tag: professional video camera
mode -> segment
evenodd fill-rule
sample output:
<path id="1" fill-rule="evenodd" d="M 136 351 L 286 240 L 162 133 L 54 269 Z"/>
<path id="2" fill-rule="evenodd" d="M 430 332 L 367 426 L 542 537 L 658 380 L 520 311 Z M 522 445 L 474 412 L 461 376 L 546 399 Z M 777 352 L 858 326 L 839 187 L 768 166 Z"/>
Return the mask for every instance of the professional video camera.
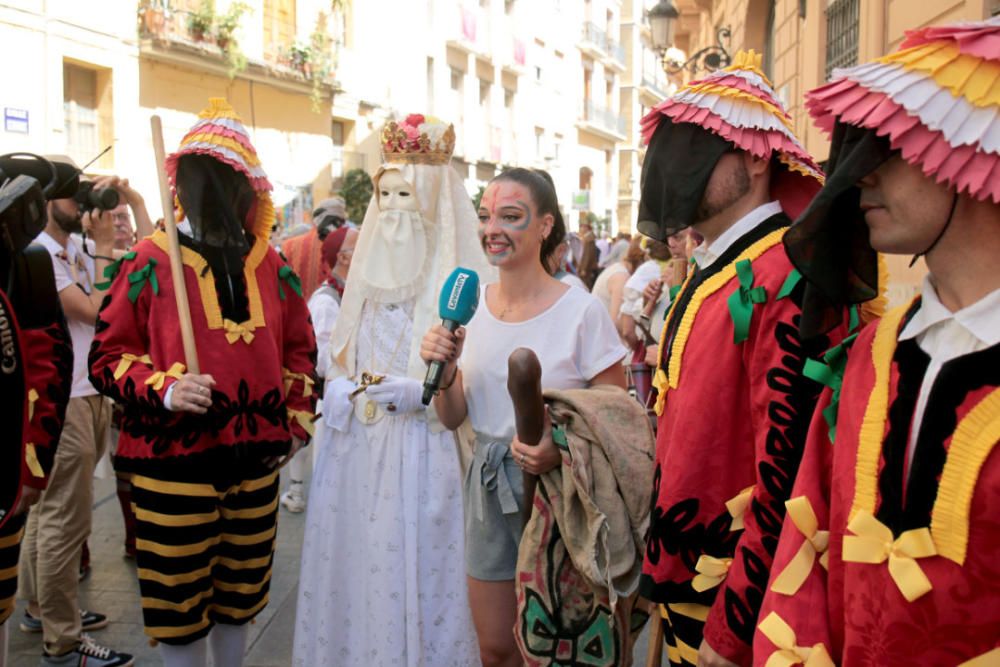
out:
<path id="1" fill-rule="evenodd" d="M 87 181 L 81 181 L 79 187 L 73 198 L 79 205 L 81 213 L 91 211 L 98 209 L 104 211 L 111 210 L 117 207 L 120 203 L 120 199 L 118 191 L 112 188 L 96 188 L 93 182 Z"/>

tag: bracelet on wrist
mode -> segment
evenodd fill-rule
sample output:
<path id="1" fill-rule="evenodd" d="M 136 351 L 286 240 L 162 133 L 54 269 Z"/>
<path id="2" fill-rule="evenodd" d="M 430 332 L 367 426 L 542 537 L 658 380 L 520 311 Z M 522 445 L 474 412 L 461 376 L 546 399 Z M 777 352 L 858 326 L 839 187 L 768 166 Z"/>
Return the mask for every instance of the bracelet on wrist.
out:
<path id="1" fill-rule="evenodd" d="M 446 391 L 451 388 L 457 378 L 458 369 L 457 365 L 454 370 L 450 380 L 444 385 L 439 388 L 439 391 Z"/>

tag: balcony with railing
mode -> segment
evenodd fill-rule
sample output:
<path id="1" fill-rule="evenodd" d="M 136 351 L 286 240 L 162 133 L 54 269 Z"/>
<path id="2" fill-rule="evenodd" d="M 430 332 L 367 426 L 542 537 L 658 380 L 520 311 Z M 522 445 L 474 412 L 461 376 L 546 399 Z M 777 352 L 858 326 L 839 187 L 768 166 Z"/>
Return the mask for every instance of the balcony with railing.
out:
<path id="1" fill-rule="evenodd" d="M 323 33 L 313 34 L 308 40 L 294 39 L 294 27 L 289 27 L 291 37 L 286 44 L 263 46 L 258 33 L 255 37 L 256 48 L 245 47 L 238 42 L 236 25 L 224 30 L 221 16 L 207 16 L 181 2 L 143 2 L 139 8 L 139 46 L 141 56 L 172 64 L 198 68 L 215 74 L 243 77 L 301 91 L 305 88 L 321 93 L 336 92 L 339 88 L 336 82 L 332 39 Z"/>
<path id="2" fill-rule="evenodd" d="M 466 2 L 455 3 L 453 11 L 449 20 L 450 26 L 447 31 L 448 36 L 447 45 L 471 53 L 483 55 L 492 55 L 491 31 L 487 12 L 476 2 Z"/>
<path id="3" fill-rule="evenodd" d="M 613 110 L 601 106 L 591 101 L 586 101 L 583 106 L 580 122 L 578 126 L 602 137 L 614 141 L 620 141 L 625 140 L 627 133 L 626 119 Z"/>
<path id="4" fill-rule="evenodd" d="M 610 35 L 595 24 L 588 21 L 583 25 L 579 48 L 592 57 L 602 59 L 616 69 L 624 70 L 626 58 L 624 46 L 613 39 Z"/>
<path id="5" fill-rule="evenodd" d="M 641 84 L 641 91 L 651 98 L 656 103 L 660 102 L 671 93 L 671 83 L 662 69 L 660 58 L 656 53 L 648 49 L 643 49 L 643 54 Z"/>

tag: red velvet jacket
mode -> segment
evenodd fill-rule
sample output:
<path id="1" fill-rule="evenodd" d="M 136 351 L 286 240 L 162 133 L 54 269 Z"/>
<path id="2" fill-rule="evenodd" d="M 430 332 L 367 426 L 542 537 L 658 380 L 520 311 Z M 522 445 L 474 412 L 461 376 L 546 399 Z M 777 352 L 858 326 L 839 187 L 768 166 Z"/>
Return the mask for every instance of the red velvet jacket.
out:
<path id="1" fill-rule="evenodd" d="M 313 391 L 316 348 L 308 311 L 296 276 L 266 242 L 255 242 L 245 259 L 244 276 L 250 318 L 239 324 L 223 317 L 211 269 L 197 252 L 182 246 L 185 280 L 201 370 L 216 380 L 212 393 L 213 404 L 206 415 L 168 412 L 162 404 L 167 389 L 186 371 L 165 236 L 161 231 L 138 244 L 112 271 L 114 278 L 100 312 L 90 356 L 91 380 L 100 391 L 122 404 L 124 415 L 115 463 L 120 470 L 139 472 L 179 465 L 187 469 L 204 464 L 225 451 L 257 460 L 287 453 L 292 435 L 307 441 L 310 433 L 316 397 Z"/>
<path id="2" fill-rule="evenodd" d="M 929 359 L 913 340 L 896 342 L 909 308 L 903 306 L 863 330 L 851 347 L 834 410 L 816 413 L 774 563 L 774 573 L 763 607 L 754 646 L 754 663 L 764 665 L 781 643 L 785 649 L 790 641 L 798 654 L 826 652 L 838 666 L 959 665 L 980 657 L 976 665 L 1000 665 L 1000 447 L 1000 345 L 946 362 L 934 382 L 920 430 L 909 476 L 903 470 L 915 404 Z M 834 402 L 835 391 L 827 390 L 820 401 L 824 409 Z M 831 420 L 835 416 L 835 444 L 831 437 Z"/>
<path id="3" fill-rule="evenodd" d="M 16 438 L 3 448 L 3 465 L 9 470 L 19 470 L 18 488 L 8 489 L 11 493 L 4 496 L 15 501 L 20 495 L 20 485 L 42 489 L 46 488 L 60 436 L 71 387 L 73 359 L 71 342 L 64 323 L 60 322 L 41 328 L 20 328 L 5 294 L 0 291 L 4 314 L 10 317 L 3 327 L 15 335 L 3 337 L 4 351 L 5 371 L 9 360 L 17 359 L 23 366 L 23 391 L 18 392 L 22 398 L 20 405 L 10 407 L 13 415 L 21 421 L 20 438 Z M 8 517 L 0 515 L 0 525 Z"/>
<path id="4" fill-rule="evenodd" d="M 780 242 L 789 220 L 781 213 L 766 220 L 735 243 L 709 267 L 691 274 L 676 298 L 665 324 L 656 381 L 660 395 L 653 502 L 641 588 L 646 597 L 664 604 L 692 630 L 677 633 L 681 657 L 695 663 L 702 620 L 704 637 L 719 654 L 739 664 L 750 663 L 752 639 L 784 513 L 784 502 L 789 497 L 800 460 L 808 425 L 821 385 L 801 375 L 806 358 L 829 347 L 829 340 L 814 341 L 808 349 L 797 335 L 803 284 L 793 270 Z"/>

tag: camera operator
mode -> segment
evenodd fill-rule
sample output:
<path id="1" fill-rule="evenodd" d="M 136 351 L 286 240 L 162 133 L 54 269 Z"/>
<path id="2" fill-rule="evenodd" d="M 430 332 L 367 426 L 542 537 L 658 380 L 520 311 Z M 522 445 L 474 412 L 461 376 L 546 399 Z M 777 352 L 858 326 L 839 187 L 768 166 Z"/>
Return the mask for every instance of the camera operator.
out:
<path id="1" fill-rule="evenodd" d="M 82 205 L 74 198 L 55 199 L 47 203 L 47 225 L 37 240 L 51 255 L 58 294 L 68 325 L 73 348 L 73 379 L 65 420 L 48 486 L 28 517 L 20 566 L 20 597 L 29 602 L 20 629 L 30 632 L 43 632 L 43 665 L 100 665 L 104 667 L 119 667 L 132 664 L 131 656 L 100 647 L 81 633 L 105 627 L 108 622 L 104 615 L 78 608 L 78 583 L 81 547 L 90 533 L 94 467 L 105 449 L 111 414 L 110 403 L 99 394 L 88 379 L 87 357 L 94 336 L 97 314 L 106 291 L 105 270 L 115 260 L 113 210 L 119 197 L 103 197 L 102 187 L 111 187 L 125 198 L 138 221 L 149 221 L 142 198 L 121 179 L 110 176 L 94 183 L 86 203 Z M 93 205 L 97 199 L 108 203 L 106 209 Z"/>

